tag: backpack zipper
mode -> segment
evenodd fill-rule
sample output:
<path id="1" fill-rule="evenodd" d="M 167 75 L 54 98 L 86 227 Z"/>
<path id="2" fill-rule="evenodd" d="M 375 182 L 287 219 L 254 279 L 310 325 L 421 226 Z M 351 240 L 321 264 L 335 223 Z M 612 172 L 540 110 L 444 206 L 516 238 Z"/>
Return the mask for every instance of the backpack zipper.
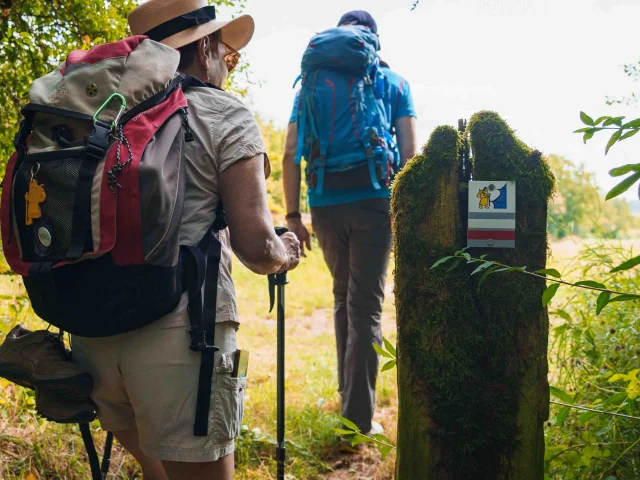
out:
<path id="1" fill-rule="evenodd" d="M 188 114 L 187 109 L 188 108 L 184 107 L 180 109 L 180 113 L 182 118 L 182 124 L 185 131 L 184 136 L 184 142 L 193 142 L 195 139 L 190 127 L 188 119 Z"/>

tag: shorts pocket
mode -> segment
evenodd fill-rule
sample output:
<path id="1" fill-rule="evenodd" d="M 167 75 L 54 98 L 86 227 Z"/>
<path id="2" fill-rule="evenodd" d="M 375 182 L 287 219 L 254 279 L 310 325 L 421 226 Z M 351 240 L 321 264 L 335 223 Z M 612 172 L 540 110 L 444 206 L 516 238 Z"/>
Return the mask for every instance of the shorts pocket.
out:
<path id="1" fill-rule="evenodd" d="M 246 378 L 233 378 L 226 374 L 217 374 L 214 398 L 214 427 L 213 438 L 215 443 L 220 444 L 226 443 L 235 439 L 239 434 L 242 423 L 244 411 L 244 402 L 246 386 Z"/>

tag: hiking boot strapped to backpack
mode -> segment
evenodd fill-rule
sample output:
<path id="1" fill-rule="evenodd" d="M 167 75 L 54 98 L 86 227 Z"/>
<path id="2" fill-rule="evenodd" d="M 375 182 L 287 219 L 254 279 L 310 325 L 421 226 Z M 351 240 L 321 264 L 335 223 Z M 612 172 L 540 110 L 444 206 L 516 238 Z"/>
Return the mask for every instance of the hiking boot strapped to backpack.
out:
<path id="1" fill-rule="evenodd" d="M 183 209 L 185 184 L 184 143 L 195 140 L 188 124 L 187 101 L 182 91 L 192 85 L 207 86 L 196 79 L 177 74 L 180 55 L 176 50 L 138 35 L 118 42 L 97 46 L 88 51 L 73 51 L 56 70 L 34 81 L 30 93 L 30 102 L 23 110 L 24 119 L 14 142 L 16 149 L 8 163 L 3 184 L 1 211 L 3 251 L 11 268 L 22 276 L 34 310 L 42 319 L 71 334 L 88 337 L 102 337 L 120 334 L 146 325 L 175 310 L 183 293 L 188 291 L 191 328 L 191 349 L 202 353 L 194 434 L 206 437 L 213 366 L 217 282 L 221 248 L 216 232 L 226 228 L 221 205 L 207 233 L 198 246 L 178 244 Z"/>

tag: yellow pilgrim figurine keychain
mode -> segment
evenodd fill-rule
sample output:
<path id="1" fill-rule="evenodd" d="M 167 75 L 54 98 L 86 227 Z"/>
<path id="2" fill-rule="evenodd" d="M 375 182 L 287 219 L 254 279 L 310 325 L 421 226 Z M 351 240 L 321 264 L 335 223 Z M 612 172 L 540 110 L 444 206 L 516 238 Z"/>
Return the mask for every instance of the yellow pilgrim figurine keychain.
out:
<path id="1" fill-rule="evenodd" d="M 44 185 L 38 184 L 38 183 L 35 177 L 40 169 L 40 164 L 37 162 L 37 168 L 34 172 L 34 166 L 31 170 L 31 178 L 29 186 L 29 191 L 25 194 L 26 204 L 26 219 L 25 221 L 26 225 L 32 225 L 34 219 L 42 218 L 42 211 L 40 205 L 42 203 L 46 200 L 46 194 L 44 190 Z"/>

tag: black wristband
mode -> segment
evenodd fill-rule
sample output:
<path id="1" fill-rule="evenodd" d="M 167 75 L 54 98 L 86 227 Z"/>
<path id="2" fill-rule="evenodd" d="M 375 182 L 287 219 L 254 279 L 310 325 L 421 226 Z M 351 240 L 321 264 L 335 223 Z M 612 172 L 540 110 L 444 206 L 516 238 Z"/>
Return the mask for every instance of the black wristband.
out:
<path id="1" fill-rule="evenodd" d="M 286 214 L 285 218 L 288 220 L 293 219 L 301 219 L 301 213 L 296 211 L 297 212 L 291 212 Z"/>

